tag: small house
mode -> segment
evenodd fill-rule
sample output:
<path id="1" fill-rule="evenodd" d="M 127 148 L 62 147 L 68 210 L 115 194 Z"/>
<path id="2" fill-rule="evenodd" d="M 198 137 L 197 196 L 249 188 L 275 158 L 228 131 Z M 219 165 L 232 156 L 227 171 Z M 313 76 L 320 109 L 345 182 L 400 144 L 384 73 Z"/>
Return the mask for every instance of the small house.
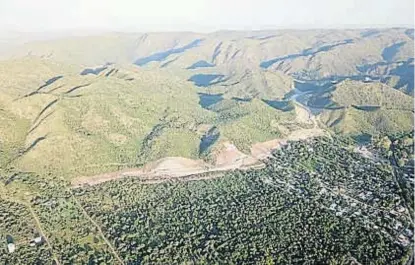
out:
<path id="1" fill-rule="evenodd" d="M 397 241 L 398 241 L 399 244 L 405 247 L 410 243 L 410 242 L 407 237 L 402 234 L 400 234 Z"/>
<path id="2" fill-rule="evenodd" d="M 404 230 L 404 234 L 408 237 L 412 237 L 413 235 L 413 231 L 407 228 Z"/>
<path id="3" fill-rule="evenodd" d="M 398 213 L 402 213 L 406 212 L 406 208 L 402 206 L 398 206 L 396 209 L 396 210 Z"/>
<path id="4" fill-rule="evenodd" d="M 40 244 L 44 241 L 43 240 L 41 236 L 39 236 L 35 238 L 34 239 L 35 244 Z"/>
<path id="5" fill-rule="evenodd" d="M 7 245 L 9 253 L 13 253 L 16 249 L 16 247 L 14 243 L 8 243 L 8 245 Z"/>

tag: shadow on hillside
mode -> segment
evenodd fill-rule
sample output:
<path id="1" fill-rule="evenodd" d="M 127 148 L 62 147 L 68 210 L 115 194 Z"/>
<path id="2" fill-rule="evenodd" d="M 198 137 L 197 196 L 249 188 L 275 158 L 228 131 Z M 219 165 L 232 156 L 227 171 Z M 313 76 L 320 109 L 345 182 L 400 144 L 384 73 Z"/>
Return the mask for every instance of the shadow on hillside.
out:
<path id="1" fill-rule="evenodd" d="M 29 130 L 27 134 L 30 134 L 31 133 L 37 128 L 49 117 L 55 112 L 53 111 L 51 112 L 46 115 L 41 119 L 36 122 L 38 123 L 34 123 L 34 124 L 30 130 Z"/>
<path id="2" fill-rule="evenodd" d="M 377 35 L 381 32 L 380 31 L 375 29 L 371 29 L 367 30 L 363 32 L 360 33 L 361 37 L 365 38 Z"/>
<path id="3" fill-rule="evenodd" d="M 201 87 L 206 87 L 215 83 L 217 83 L 213 81 L 218 81 L 225 76 L 221 74 L 197 74 L 192 76 L 187 80 L 194 82 L 195 85 Z"/>
<path id="4" fill-rule="evenodd" d="M 33 123 L 34 125 L 38 120 L 46 111 L 47 110 L 50 108 L 60 100 L 58 99 L 56 99 L 52 101 L 45 106 L 39 113 L 36 117 Z"/>
<path id="5" fill-rule="evenodd" d="M 288 101 L 280 100 L 282 101 L 276 100 L 263 100 L 265 99 L 261 100 L 271 107 L 285 112 L 294 110 L 294 105 L 290 102 L 292 101 Z"/>
<path id="6" fill-rule="evenodd" d="M 74 92 L 74 91 L 79 89 L 85 87 L 89 86 L 91 83 L 86 83 L 88 84 L 85 84 L 77 86 L 74 87 L 65 92 L 65 94 L 68 94 Z"/>
<path id="7" fill-rule="evenodd" d="M 155 53 L 149 56 L 137 59 L 134 63 L 135 64 L 139 66 L 143 66 L 151 62 L 156 61 L 160 62 L 167 58 L 170 55 L 175 54 L 182 53 L 189 49 L 196 47 L 204 40 L 202 39 L 197 39 L 182 47 L 178 48 L 174 48 L 166 51 Z"/>
<path id="8" fill-rule="evenodd" d="M 38 91 L 42 89 L 47 86 L 51 85 L 52 84 L 63 77 L 62 75 L 58 75 L 60 76 L 53 77 L 48 80 L 41 86 L 36 90 Z"/>
<path id="9" fill-rule="evenodd" d="M 212 55 L 211 62 L 214 63 L 215 63 L 215 61 L 217 57 L 220 53 L 221 51 L 220 49 L 223 43 L 224 42 L 220 42 L 215 48 L 213 53 Z"/>
<path id="10" fill-rule="evenodd" d="M 341 123 L 342 120 L 344 120 L 346 114 L 345 111 L 342 111 L 342 112 L 339 117 L 329 124 L 328 127 L 333 127 Z"/>
<path id="11" fill-rule="evenodd" d="M 166 67 L 172 63 L 178 60 L 179 57 L 177 55 L 177 57 L 164 63 L 159 67 L 164 68 Z"/>
<path id="12" fill-rule="evenodd" d="M 216 143 L 220 136 L 220 132 L 218 131 L 216 127 L 212 127 L 211 129 L 202 136 L 199 146 L 199 154 L 201 154 L 205 152 L 207 150 L 214 144 Z"/>
<path id="13" fill-rule="evenodd" d="M 21 155 L 23 155 L 31 150 L 38 144 L 42 141 L 46 139 L 46 136 L 41 136 L 43 137 L 39 137 L 33 141 L 31 145 L 25 150 L 23 151 Z"/>
<path id="14" fill-rule="evenodd" d="M 415 72 L 414 65 L 414 59 L 412 58 L 403 64 L 397 67 L 390 72 L 391 75 L 396 75 L 400 77 L 400 81 L 396 84 L 395 88 L 399 89 L 406 86 L 406 91 L 403 91 L 408 94 L 413 95 L 414 91 L 414 70 Z"/>
<path id="15" fill-rule="evenodd" d="M 393 88 L 400 89 L 406 87 L 404 92 L 408 94 L 412 95 L 414 90 L 414 58 L 410 58 L 410 59 L 406 61 L 394 62 L 378 62 L 373 64 L 369 64 L 361 65 L 356 67 L 358 71 L 363 74 L 354 78 L 355 80 L 364 81 L 368 79 L 373 80 L 379 80 L 383 82 L 387 81 L 393 76 L 399 76 L 399 81 Z M 371 75 L 372 72 L 378 75 L 376 72 L 382 67 L 388 67 L 393 64 L 398 64 L 398 66 L 391 70 L 385 75 L 381 78 L 376 76 Z"/>
<path id="16" fill-rule="evenodd" d="M 52 84 L 63 77 L 64 76 L 60 75 L 52 78 L 46 81 L 43 85 L 39 87 L 34 91 L 30 92 L 30 93 L 23 96 L 19 98 L 18 98 L 14 100 L 18 100 L 24 98 L 25 98 L 41 93 L 40 90 L 41 90 L 46 87 Z M 62 85 L 60 86 L 58 86 L 48 92 L 49 93 L 53 92 L 53 91 L 62 87 L 64 86 Z"/>
<path id="17" fill-rule="evenodd" d="M 380 109 L 380 106 L 376 106 L 362 105 L 352 105 L 352 107 L 358 110 L 366 111 L 370 112 L 375 111 Z"/>
<path id="18" fill-rule="evenodd" d="M 187 69 L 195 69 L 199 68 L 214 67 L 215 65 L 208 62 L 204 60 L 201 60 L 197 62 L 186 68 Z"/>
<path id="19" fill-rule="evenodd" d="M 276 34 L 272 34 L 274 35 L 262 36 L 255 36 L 247 37 L 247 39 L 260 40 L 260 41 L 269 39 L 273 38 L 277 36 Z"/>
<path id="20" fill-rule="evenodd" d="M 364 133 L 354 136 L 351 137 L 359 144 L 364 144 L 362 145 L 370 144 L 372 139 L 372 136 L 371 135 L 366 133 Z"/>
<path id="21" fill-rule="evenodd" d="M 294 85 L 296 89 L 297 89 L 301 92 L 315 92 L 313 93 L 321 92 L 325 92 L 329 90 L 332 86 L 332 84 L 331 83 L 326 81 L 324 84 L 320 84 L 309 82 L 302 82 L 294 81 Z"/>
<path id="22" fill-rule="evenodd" d="M 86 75 L 91 74 L 96 75 L 100 74 L 100 73 L 108 68 L 107 66 L 102 66 L 104 67 L 92 68 L 88 68 L 83 70 L 80 74 L 81 75 Z"/>
<path id="23" fill-rule="evenodd" d="M 231 99 L 236 101 L 239 102 L 251 102 L 252 100 L 252 98 L 246 98 L 232 97 Z"/>
<path id="24" fill-rule="evenodd" d="M 222 94 L 212 94 L 198 93 L 199 97 L 199 105 L 203 108 L 207 109 L 211 106 L 222 101 L 223 99 L 223 98 Z"/>
<path id="25" fill-rule="evenodd" d="M 260 67 L 264 68 L 268 68 L 274 64 L 282 61 L 294 59 L 299 57 L 314 56 L 318 54 L 318 53 L 325 52 L 329 51 L 339 46 L 341 46 L 353 43 L 353 39 L 347 39 L 343 41 L 338 43 L 326 45 L 320 47 L 316 49 L 317 48 L 312 48 L 304 49 L 301 53 L 285 55 L 286 56 L 279 57 L 266 61 L 264 61 L 260 63 Z"/>
<path id="26" fill-rule="evenodd" d="M 415 30 L 413 29 L 407 29 L 405 32 L 406 35 L 413 40 L 414 40 L 414 34 Z"/>
<path id="27" fill-rule="evenodd" d="M 39 144 L 41 141 L 46 140 L 47 135 L 41 137 L 39 137 L 34 140 L 31 144 L 30 146 L 23 150 L 20 150 L 16 156 L 9 161 L 8 162 L 7 164 L 9 165 L 10 164 L 14 161 L 18 159 L 27 153 Z"/>
<path id="28" fill-rule="evenodd" d="M 403 42 L 396 43 L 392 45 L 385 48 L 384 49 L 382 53 L 382 56 L 385 61 L 390 62 L 392 61 L 395 56 L 399 51 L 400 49 L 406 42 L 403 41 Z"/>

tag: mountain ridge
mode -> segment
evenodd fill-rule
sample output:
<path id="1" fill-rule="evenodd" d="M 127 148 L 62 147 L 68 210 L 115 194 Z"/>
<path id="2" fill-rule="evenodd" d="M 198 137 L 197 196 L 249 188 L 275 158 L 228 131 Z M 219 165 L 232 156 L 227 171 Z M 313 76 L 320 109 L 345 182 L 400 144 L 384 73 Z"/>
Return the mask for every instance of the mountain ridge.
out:
<path id="1" fill-rule="evenodd" d="M 68 37 L 59 39 L 29 42 L 16 46 L 14 51 L 6 54 L 9 59 L 0 61 L 0 107 L 5 122 L 1 129 L 3 135 L 0 139 L 3 165 L 20 167 L 25 170 L 62 171 L 68 176 L 99 173 L 114 170 L 117 166 L 92 170 L 88 165 L 140 165 L 166 157 L 175 156 L 214 161 L 219 147 L 228 142 L 245 154 L 256 144 L 284 137 L 295 131 L 312 127 L 311 119 L 321 129 L 352 135 L 392 132 L 411 129 L 413 109 L 413 40 L 409 29 L 365 29 L 361 30 L 275 30 L 244 32 L 218 32 L 207 34 L 182 32 L 160 33 L 116 33 L 105 35 Z M 57 163 L 69 149 L 71 153 L 63 166 Z M 16 132 L 13 136 L 9 128 L 14 126 Z M 41 158 L 46 154 L 51 158 L 46 160 Z"/>

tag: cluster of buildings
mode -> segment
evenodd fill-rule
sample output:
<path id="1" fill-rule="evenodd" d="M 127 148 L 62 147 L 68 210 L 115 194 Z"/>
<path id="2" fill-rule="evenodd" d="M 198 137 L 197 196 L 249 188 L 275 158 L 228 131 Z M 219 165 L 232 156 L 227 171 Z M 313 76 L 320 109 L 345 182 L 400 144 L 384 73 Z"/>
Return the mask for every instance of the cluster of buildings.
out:
<path id="1" fill-rule="evenodd" d="M 7 241 L 7 248 L 9 253 L 12 253 L 16 251 L 17 247 L 16 248 L 17 243 L 14 242 L 10 236 L 8 236 Z M 36 236 L 29 242 L 30 246 L 32 246 L 41 245 L 43 242 L 43 237 L 41 236 Z"/>

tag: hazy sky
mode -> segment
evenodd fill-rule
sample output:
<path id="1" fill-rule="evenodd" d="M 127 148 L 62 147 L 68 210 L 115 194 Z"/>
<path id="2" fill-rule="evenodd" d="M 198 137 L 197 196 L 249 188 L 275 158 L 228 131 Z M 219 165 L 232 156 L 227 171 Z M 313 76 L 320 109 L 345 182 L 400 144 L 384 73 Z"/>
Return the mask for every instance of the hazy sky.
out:
<path id="1" fill-rule="evenodd" d="M 345 27 L 381 26 L 414 25 L 414 0 L 143 0 L 0 0 L 0 30 L 39 31 L 69 29 L 98 29 L 121 30 L 154 31 L 188 30 L 195 31 L 212 31 L 222 29 L 296 28 Z"/>

